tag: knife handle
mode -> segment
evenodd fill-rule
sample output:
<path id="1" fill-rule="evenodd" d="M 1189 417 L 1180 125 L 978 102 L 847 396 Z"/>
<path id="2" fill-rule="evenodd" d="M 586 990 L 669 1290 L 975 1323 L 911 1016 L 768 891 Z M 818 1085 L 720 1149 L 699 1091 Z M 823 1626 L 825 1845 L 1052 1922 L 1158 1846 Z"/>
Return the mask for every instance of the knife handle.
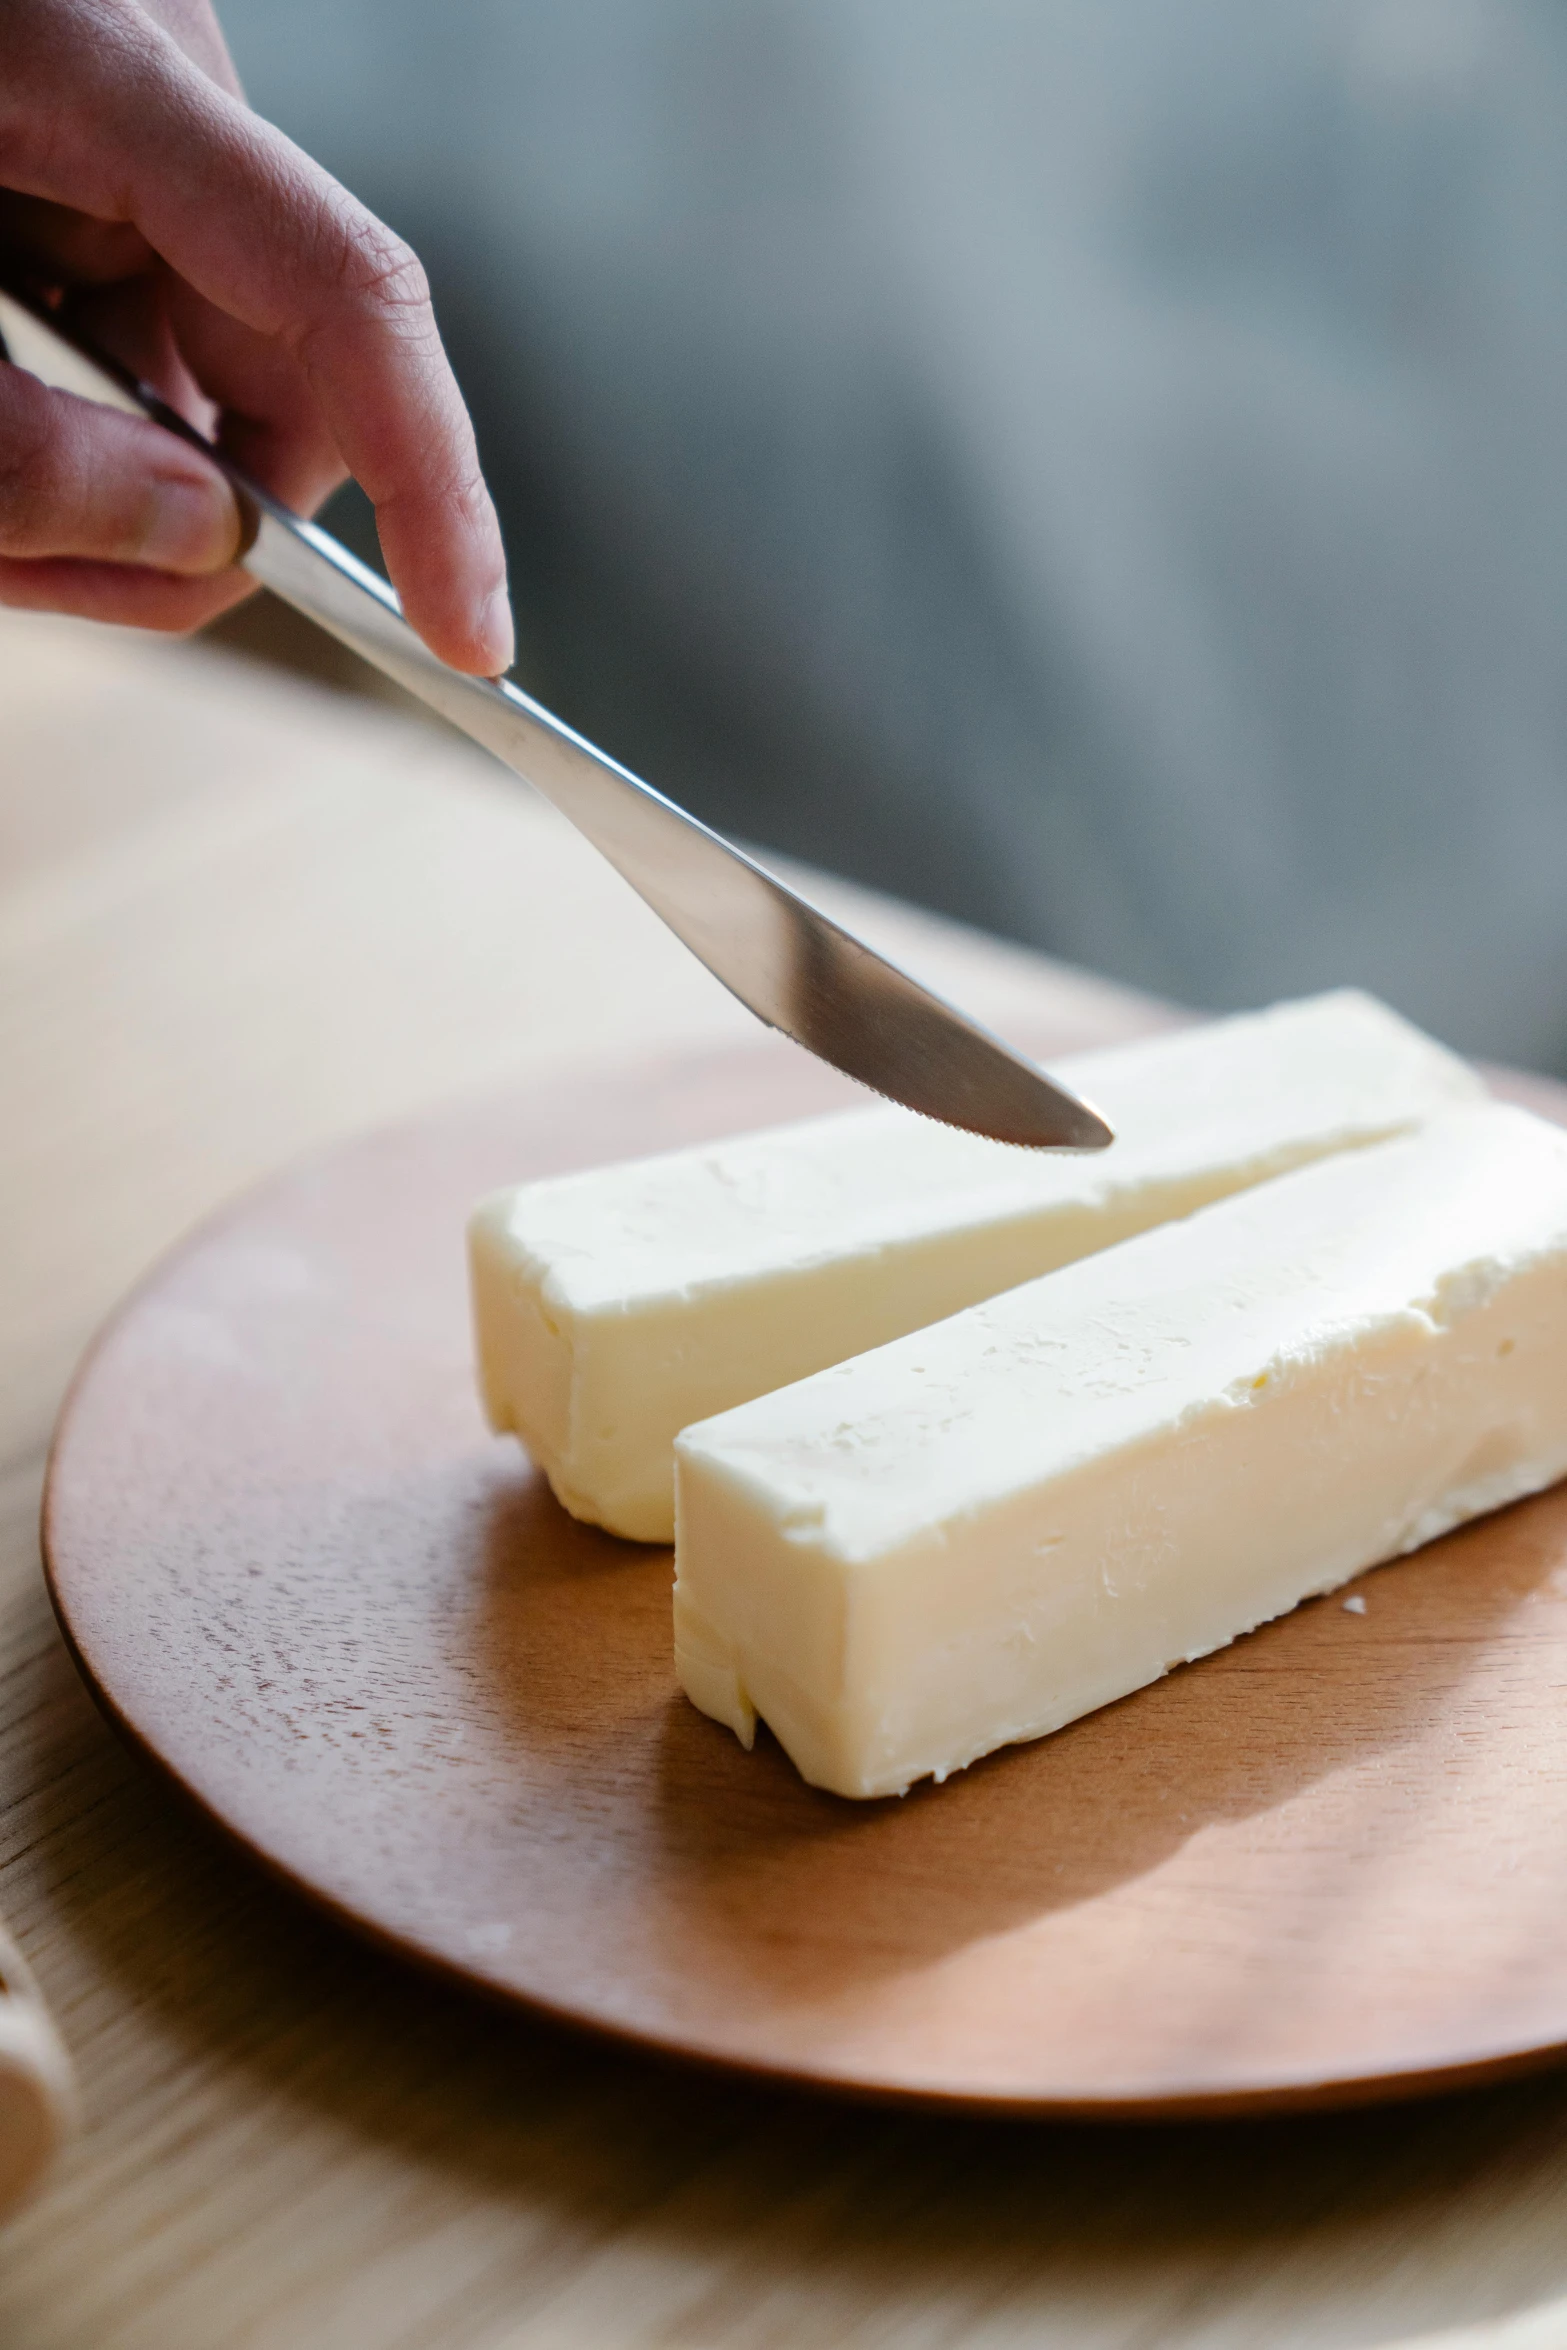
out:
<path id="1" fill-rule="evenodd" d="M 0 344 L 3 354 L 50 386 L 154 422 L 192 445 L 223 473 L 235 492 L 242 518 L 241 566 L 470 733 L 475 733 L 474 704 L 501 701 L 498 685 L 453 671 L 438 659 L 402 617 L 400 602 L 390 585 L 325 531 L 282 505 L 131 372 L 32 294 L 0 280 Z"/>

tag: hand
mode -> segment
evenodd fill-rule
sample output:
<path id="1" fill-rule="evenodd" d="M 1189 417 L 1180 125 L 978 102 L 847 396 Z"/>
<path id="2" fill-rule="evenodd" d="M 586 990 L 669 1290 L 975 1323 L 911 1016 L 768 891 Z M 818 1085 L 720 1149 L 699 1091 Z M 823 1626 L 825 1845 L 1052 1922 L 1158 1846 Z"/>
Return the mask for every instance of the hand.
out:
<path id="1" fill-rule="evenodd" d="M 467 671 L 495 675 L 513 658 L 500 535 L 461 398 L 440 345 L 422 269 L 410 249 L 280 133 L 248 110 L 208 0 L 0 0 L 0 263 L 63 292 L 70 313 L 285 503 L 309 513 L 351 470 L 375 503 L 384 555 L 408 617 L 440 657 Z M 156 426 L 45 388 L 19 369 L 0 367 L 0 601 L 162 629 L 190 630 L 252 591 L 234 564 L 241 526 L 232 495 L 217 469 Z"/>

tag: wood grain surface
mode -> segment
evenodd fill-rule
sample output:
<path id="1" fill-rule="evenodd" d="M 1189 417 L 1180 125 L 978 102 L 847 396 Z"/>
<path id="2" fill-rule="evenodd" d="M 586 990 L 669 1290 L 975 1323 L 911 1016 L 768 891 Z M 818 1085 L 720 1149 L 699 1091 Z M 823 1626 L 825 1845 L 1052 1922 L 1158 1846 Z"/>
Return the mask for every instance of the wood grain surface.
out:
<path id="1" fill-rule="evenodd" d="M 672 1673 L 669 1556 L 570 1520 L 515 1443 L 487 1437 L 475 1399 L 460 1239 L 471 1202 L 500 1183 L 734 1132 L 849 1093 L 787 1048 L 752 1048 L 655 1072 L 607 1069 L 349 1147 L 282 1177 L 195 1240 L 147 1283 L 98 1344 L 62 1416 L 45 1504 L 45 1560 L 67 1635 L 110 1716 L 249 1849 L 341 1916 L 463 1979 L 650 2045 L 820 2085 L 1029 2111 L 1199 2111 L 1393 2094 L 1524 2061 L 1567 2040 L 1567 1489 L 1496 1515 L 1355 1583 L 1363 1615 L 1333 1595 L 1073 1727 L 901 1799 L 856 1806 L 805 1785 L 770 1737 L 751 1754 L 684 1700 Z"/>
<path id="2" fill-rule="evenodd" d="M 1323 2117 L 1114 2130 L 863 2111 L 661 2065 L 457 1994 L 322 1921 L 190 1815 L 105 1727 L 62 1647 L 39 1578 L 35 1525 L 44 1447 L 71 1364 L 119 1295 L 200 1216 L 302 1152 L 484 1086 L 526 1089 L 587 1062 L 743 1042 L 745 1020 L 559 827 L 436 738 L 187 650 L 8 618 L 0 639 L 0 1902 L 77 2061 L 86 2116 L 47 2190 L 0 2237 L 0 2341 L 7 2350 L 784 2350 L 806 2341 L 866 2350 L 1424 2349 L 1551 2350 L 1567 2341 L 1567 2080 L 1549 2074 L 1437 2102 Z M 1028 1017 L 1106 1038 L 1148 1020 L 1150 1006 L 1079 976 L 861 900 L 851 917 L 1003 1027 Z"/>

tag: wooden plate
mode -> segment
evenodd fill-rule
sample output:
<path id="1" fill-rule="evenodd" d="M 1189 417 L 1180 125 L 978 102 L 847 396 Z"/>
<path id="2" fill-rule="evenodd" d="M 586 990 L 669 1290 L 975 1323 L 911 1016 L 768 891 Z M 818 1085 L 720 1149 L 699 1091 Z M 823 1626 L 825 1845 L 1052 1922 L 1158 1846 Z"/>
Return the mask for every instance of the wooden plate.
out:
<path id="1" fill-rule="evenodd" d="M 626 1545 L 566 1519 L 516 1446 L 485 1435 L 472 1393 L 460 1240 L 471 1199 L 498 1182 L 765 1122 L 838 1098 L 838 1084 L 783 1047 L 574 1085 L 450 1113 L 288 1173 L 199 1233 L 130 1301 L 90 1355 L 61 1420 L 45 1514 L 49 1575 L 65 1633 L 109 1716 L 223 1826 L 293 1885 L 387 1945 L 508 1999 L 684 2055 L 859 2092 L 1041 2112 L 1220 2110 L 1405 2094 L 1524 2064 L 1567 2044 L 1567 1487 L 1363 1578 L 1364 1616 L 1328 1598 L 1083 1723 L 903 1799 L 858 1806 L 808 1789 L 765 1735 L 751 1756 L 678 1694 L 670 1664 L 669 1553 Z M 1567 1119 L 1567 1095 L 1537 1087 L 1530 1098 Z"/>

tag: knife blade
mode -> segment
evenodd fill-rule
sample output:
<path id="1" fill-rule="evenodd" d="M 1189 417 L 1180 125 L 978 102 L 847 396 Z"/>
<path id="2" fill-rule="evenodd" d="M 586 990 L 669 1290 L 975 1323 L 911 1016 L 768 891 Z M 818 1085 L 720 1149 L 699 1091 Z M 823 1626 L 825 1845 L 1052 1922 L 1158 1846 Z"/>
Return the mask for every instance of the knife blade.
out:
<path id="1" fill-rule="evenodd" d="M 992 1139 L 1035 1148 L 1095 1150 L 1114 1139 L 1100 1113 L 794 892 L 762 866 L 602 752 L 507 679 L 473 679 L 442 664 L 405 621 L 394 590 L 324 530 L 281 505 L 115 361 L 28 291 L 0 285 L 0 335 L 7 356 L 52 386 L 144 416 L 196 444 L 226 474 L 239 499 L 248 531 L 240 562 L 251 575 L 424 702 L 540 791 L 605 857 L 706 967 L 754 1014 L 848 1076 L 913 1111 Z"/>

